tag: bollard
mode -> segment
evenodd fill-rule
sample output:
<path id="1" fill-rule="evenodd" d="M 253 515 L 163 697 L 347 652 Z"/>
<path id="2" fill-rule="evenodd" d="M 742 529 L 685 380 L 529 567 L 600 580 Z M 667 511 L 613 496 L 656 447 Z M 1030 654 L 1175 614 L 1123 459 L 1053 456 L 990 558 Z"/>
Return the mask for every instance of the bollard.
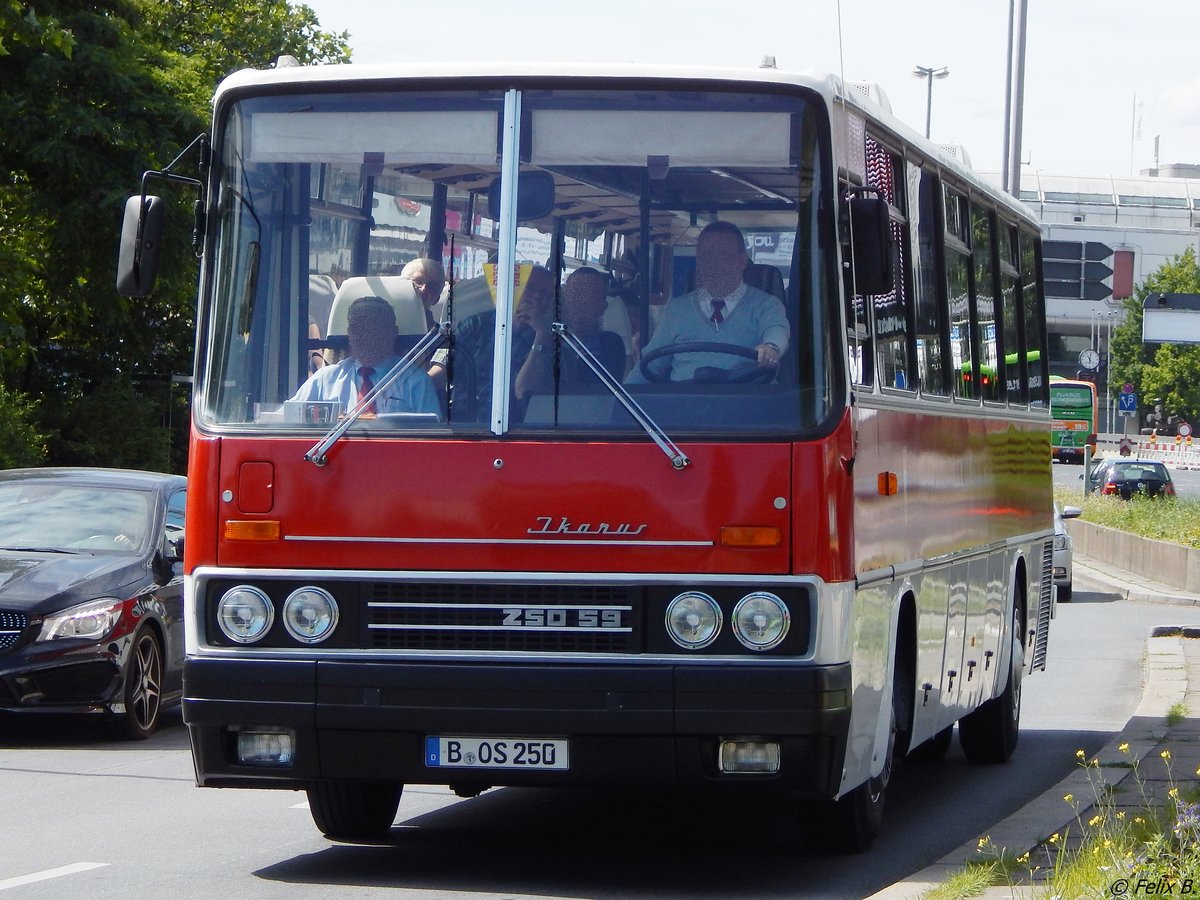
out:
<path id="1" fill-rule="evenodd" d="M 1092 449 L 1090 445 L 1085 445 L 1083 455 L 1083 470 L 1084 494 L 1085 498 L 1091 493 L 1092 487 L 1091 483 L 1092 461 Z"/>

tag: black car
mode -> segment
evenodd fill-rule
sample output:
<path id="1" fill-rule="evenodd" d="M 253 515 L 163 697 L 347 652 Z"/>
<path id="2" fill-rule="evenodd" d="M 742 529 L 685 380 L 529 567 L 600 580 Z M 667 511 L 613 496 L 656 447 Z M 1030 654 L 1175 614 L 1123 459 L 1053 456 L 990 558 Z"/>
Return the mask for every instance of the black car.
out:
<path id="1" fill-rule="evenodd" d="M 182 557 L 186 479 L 181 476 L 113 469 L 45 468 L 0 471 L 0 712 L 89 712 L 110 715 L 125 738 L 143 739 L 156 729 L 163 708 L 181 699 L 183 658 Z"/>
<path id="2" fill-rule="evenodd" d="M 1103 495 L 1118 497 L 1127 500 L 1135 496 L 1144 496 L 1162 498 L 1172 498 L 1176 496 L 1173 481 L 1166 466 L 1161 461 L 1130 458 L 1115 458 L 1102 461 L 1093 471 L 1091 477 L 1091 489 Z"/>

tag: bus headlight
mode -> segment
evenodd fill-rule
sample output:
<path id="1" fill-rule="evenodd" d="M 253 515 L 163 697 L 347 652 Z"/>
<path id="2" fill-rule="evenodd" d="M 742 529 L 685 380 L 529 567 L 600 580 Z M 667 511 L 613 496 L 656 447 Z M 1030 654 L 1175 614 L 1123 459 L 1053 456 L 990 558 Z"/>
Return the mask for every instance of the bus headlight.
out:
<path id="1" fill-rule="evenodd" d="M 270 629 L 274 620 L 274 608 L 268 596 L 261 590 L 252 586 L 240 585 L 229 590 L 222 596 L 217 606 L 217 620 L 219 628 L 227 638 L 237 643 L 248 644 L 260 640 Z"/>
<path id="2" fill-rule="evenodd" d="M 332 595 L 323 589 L 309 586 L 301 588 L 291 593 L 284 602 L 282 612 L 283 622 L 288 634 L 298 641 L 308 644 L 318 643 L 329 637 L 337 626 L 339 615 L 338 606 Z"/>
<path id="3" fill-rule="evenodd" d="M 747 648 L 757 651 L 768 650 L 778 645 L 787 635 L 790 625 L 790 614 L 786 605 L 778 596 L 768 592 L 754 592 L 743 597 L 735 607 L 732 616 L 732 625 L 736 638 Z"/>
<path id="4" fill-rule="evenodd" d="M 700 592 L 690 591 L 681 594 L 674 598 L 667 607 L 666 616 L 666 627 L 672 640 L 682 648 L 691 650 L 705 648 L 714 641 L 720 632 L 722 621 L 722 614 L 719 606 L 711 596 Z"/>

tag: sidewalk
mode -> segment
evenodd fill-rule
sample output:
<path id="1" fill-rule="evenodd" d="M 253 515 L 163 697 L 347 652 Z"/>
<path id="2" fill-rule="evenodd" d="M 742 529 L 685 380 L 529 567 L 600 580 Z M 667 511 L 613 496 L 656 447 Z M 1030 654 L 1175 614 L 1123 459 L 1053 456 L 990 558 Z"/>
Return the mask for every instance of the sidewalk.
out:
<path id="1" fill-rule="evenodd" d="M 1200 764 L 1200 640 L 1200 628 L 1165 628 L 1148 638 L 1143 698 L 1127 725 L 1096 755 L 1098 766 L 1079 768 L 1027 806 L 919 872 L 872 895 L 868 900 L 915 900 L 972 862 L 980 862 L 979 842 L 986 835 L 994 852 L 1002 851 L 1012 859 L 1030 853 L 1030 866 L 1040 866 L 1043 872 L 1053 864 L 1046 840 L 1067 830 L 1078 835 L 1080 823 L 1091 818 L 1099 784 L 1114 787 L 1131 778 L 1136 762 L 1138 788 L 1131 782 L 1108 802 L 1119 809 L 1125 804 L 1132 810 L 1165 803 L 1171 786 L 1191 779 Z M 1102 584 L 1107 591 L 1137 601 L 1193 605 L 1200 604 L 1200 595 L 1182 593 L 1176 588 L 1134 579 L 1128 574 L 1095 559 L 1075 557 L 1074 576 Z M 978 896 L 988 900 L 1033 897 L 1030 884 L 990 887 Z M 1193 714 L 1174 725 L 1167 724 L 1167 713 L 1181 701 Z M 1075 810 L 1063 799 L 1069 793 L 1079 805 Z"/>

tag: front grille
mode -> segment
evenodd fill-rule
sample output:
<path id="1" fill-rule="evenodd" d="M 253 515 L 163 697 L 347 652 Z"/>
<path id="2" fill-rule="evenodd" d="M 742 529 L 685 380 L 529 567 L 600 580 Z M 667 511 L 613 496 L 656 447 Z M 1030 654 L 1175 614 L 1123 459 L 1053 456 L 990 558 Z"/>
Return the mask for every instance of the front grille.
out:
<path id="1" fill-rule="evenodd" d="M 19 641 L 22 633 L 28 625 L 28 617 L 24 612 L 0 611 L 0 653 L 3 653 L 16 645 Z"/>
<path id="2" fill-rule="evenodd" d="M 522 651 L 535 652 L 640 653 L 641 591 L 617 586 L 562 585 L 426 584 L 373 584 L 365 595 L 362 646 L 377 649 L 460 651 Z"/>

